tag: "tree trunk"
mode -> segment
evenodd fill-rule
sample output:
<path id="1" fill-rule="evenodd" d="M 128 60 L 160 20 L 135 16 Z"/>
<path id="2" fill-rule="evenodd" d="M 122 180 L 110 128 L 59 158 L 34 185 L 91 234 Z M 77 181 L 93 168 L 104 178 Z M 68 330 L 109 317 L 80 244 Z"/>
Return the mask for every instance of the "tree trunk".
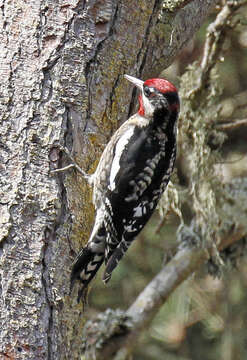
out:
<path id="1" fill-rule="evenodd" d="M 39 0 L 26 2 L 2 0 L 0 4 L 1 12 L 0 34 L 1 111 L 0 168 L 1 174 L 0 263 L 1 277 L 0 300 L 0 359 L 79 359 L 82 347 L 81 334 L 84 322 L 81 304 L 76 304 L 76 293 L 70 298 L 69 293 L 71 263 L 76 253 L 87 240 L 94 216 L 91 201 L 91 193 L 83 179 L 74 171 L 59 175 L 52 175 L 50 171 L 67 163 L 66 158 L 59 149 L 59 145 L 65 145 L 74 155 L 78 163 L 88 172 L 94 172 L 100 154 L 111 135 L 132 110 L 134 101 L 131 88 L 123 79 L 123 73 L 144 77 L 156 75 L 171 62 L 176 53 L 199 27 L 214 1 L 197 0 L 184 7 L 189 1 L 174 1 L 173 9 L 169 9 L 165 0 L 162 15 L 160 11 L 163 2 L 159 0 L 134 0 L 130 1 L 110 0 L 87 1 L 71 0 L 63 1 Z"/>

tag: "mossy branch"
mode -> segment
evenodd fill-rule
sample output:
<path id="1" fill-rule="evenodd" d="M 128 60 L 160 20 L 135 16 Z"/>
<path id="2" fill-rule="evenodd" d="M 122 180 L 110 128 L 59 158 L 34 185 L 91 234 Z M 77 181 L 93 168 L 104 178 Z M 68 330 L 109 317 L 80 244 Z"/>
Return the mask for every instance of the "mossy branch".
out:
<path id="1" fill-rule="evenodd" d="M 209 259 L 210 254 L 213 249 L 209 245 L 208 247 L 198 246 L 202 241 L 194 231 L 193 228 L 181 227 L 179 236 L 182 238 L 181 248 L 170 262 L 164 266 L 161 270 L 140 294 L 135 301 L 126 312 L 108 310 L 104 313 L 99 315 L 97 319 L 88 322 L 84 335 L 86 343 L 87 355 L 87 359 L 114 359 L 120 359 L 133 349 L 142 330 L 149 325 L 161 307 L 176 288 L 204 263 Z M 221 238 L 217 249 L 224 249 L 242 239 L 246 234 L 246 230 L 243 226 L 239 225 L 238 229 L 232 226 L 230 231 Z M 188 243 L 195 245 L 188 247 Z M 94 332 L 91 331 L 94 327 Z"/>
<path id="2" fill-rule="evenodd" d="M 211 71 L 219 60 L 221 54 L 224 41 L 228 30 L 232 29 L 232 21 L 233 17 L 238 9 L 247 3 L 244 1 L 235 1 L 227 0 L 224 5 L 218 14 L 214 22 L 209 25 L 207 30 L 206 39 L 202 60 L 200 66 L 200 74 L 198 78 L 197 86 L 190 91 L 188 95 L 190 97 L 195 95 L 203 86 L 207 86 L 209 79 Z"/>

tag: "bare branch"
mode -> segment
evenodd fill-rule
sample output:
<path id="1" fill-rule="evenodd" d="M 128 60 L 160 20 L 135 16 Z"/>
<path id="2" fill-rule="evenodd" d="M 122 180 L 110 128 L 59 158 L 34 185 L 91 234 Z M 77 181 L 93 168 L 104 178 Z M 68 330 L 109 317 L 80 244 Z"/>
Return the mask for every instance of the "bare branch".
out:
<path id="1" fill-rule="evenodd" d="M 247 119 L 238 119 L 231 121 L 231 122 L 219 124 L 216 124 L 215 127 L 217 130 L 221 130 L 223 131 L 236 129 L 242 126 L 246 126 L 247 124 Z"/>
<path id="2" fill-rule="evenodd" d="M 227 1 L 217 16 L 214 22 L 213 22 L 208 26 L 204 51 L 201 63 L 201 69 L 200 74 L 196 88 L 195 88 L 190 91 L 189 96 L 194 95 L 207 83 L 212 69 L 215 65 L 220 59 L 220 54 L 221 54 L 224 41 L 226 35 L 226 31 L 232 28 L 231 21 L 237 9 L 247 3 L 244 1 Z"/>
<path id="3" fill-rule="evenodd" d="M 207 260 L 209 256 L 206 249 L 195 249 L 184 248 L 178 252 L 172 260 L 165 266 L 163 268 L 156 277 L 152 280 L 127 311 L 127 315 L 131 317 L 136 328 L 140 329 L 150 323 L 156 313 L 160 307 L 177 287 L 181 283 L 200 266 L 203 262 Z"/>
<path id="4" fill-rule="evenodd" d="M 107 339 L 105 335 L 107 332 L 105 325 L 99 325 L 99 319 L 97 325 L 98 334 L 94 334 L 94 339 L 90 338 L 90 333 L 86 334 L 87 347 L 90 352 L 90 343 L 96 343 L 104 335 L 104 340 L 98 354 L 94 354 L 96 359 L 98 358 L 102 360 L 111 358 L 118 351 L 128 353 L 133 349 L 140 334 L 141 330 L 149 325 L 161 307 L 176 288 L 204 263 L 208 260 L 213 246 L 209 244 L 205 247 L 201 246 L 203 245 L 190 247 L 186 246 L 182 247 L 171 261 L 161 269 L 161 270 L 140 294 L 134 302 L 125 313 L 122 313 L 120 317 L 118 312 L 116 313 L 115 328 L 110 332 Z M 227 234 L 224 234 L 219 242 L 218 249 L 223 250 L 227 247 L 243 238 L 246 234 L 246 229 L 240 225 L 236 230 L 233 226 Z M 185 229 L 186 242 L 198 245 L 198 236 L 189 229 L 189 232 Z M 122 319 L 125 318 L 126 322 L 125 327 Z M 99 333 L 102 327 L 104 334 Z M 95 335 L 98 340 L 95 340 Z M 122 330 L 120 333 L 120 327 Z"/>
<path id="5" fill-rule="evenodd" d="M 171 261 L 165 266 L 162 269 L 140 294 L 136 300 L 127 311 L 125 314 L 131 318 L 133 325 L 132 331 L 127 335 L 125 340 L 128 350 L 131 350 L 135 345 L 138 337 L 141 330 L 149 325 L 161 307 L 166 301 L 173 291 L 186 279 L 193 274 L 194 271 L 199 269 L 199 267 L 209 259 L 209 253 L 211 252 L 211 248 L 199 247 L 201 248 L 187 248 L 181 249 Z M 222 250 L 241 239 L 245 235 L 245 231 L 241 226 L 238 230 L 234 230 L 223 238 L 220 243 L 218 249 Z"/>

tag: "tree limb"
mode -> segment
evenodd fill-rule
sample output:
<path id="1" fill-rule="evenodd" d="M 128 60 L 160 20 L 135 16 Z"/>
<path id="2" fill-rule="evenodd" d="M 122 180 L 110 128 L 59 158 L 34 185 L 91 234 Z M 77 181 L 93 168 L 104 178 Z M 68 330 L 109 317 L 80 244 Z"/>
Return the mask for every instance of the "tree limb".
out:
<path id="1" fill-rule="evenodd" d="M 237 119 L 227 123 L 220 123 L 215 125 L 215 127 L 217 130 L 221 130 L 223 131 L 235 129 L 242 127 L 247 125 L 247 119 Z"/>
<path id="2" fill-rule="evenodd" d="M 220 59 L 220 55 L 226 34 L 226 30 L 231 29 L 231 21 L 236 11 L 243 5 L 247 3 L 244 1 L 226 1 L 225 4 L 217 16 L 214 22 L 213 22 L 208 26 L 205 45 L 202 59 L 200 67 L 200 74 L 196 88 L 192 89 L 189 94 L 189 97 L 199 91 L 203 85 L 207 83 L 212 69 L 219 60 Z"/>
<path id="3" fill-rule="evenodd" d="M 173 291 L 186 279 L 199 269 L 202 264 L 206 262 L 209 258 L 212 248 L 211 244 L 205 247 L 198 243 L 198 236 L 191 229 L 185 228 L 181 230 L 184 239 L 181 248 L 170 262 L 164 266 L 161 270 L 139 295 L 135 301 L 126 312 L 123 312 L 121 319 L 125 317 L 126 321 L 126 327 L 121 321 L 117 320 L 119 324 L 112 333 L 109 332 L 109 336 L 103 343 L 98 352 L 94 353 L 95 359 L 111 359 L 119 350 L 119 355 L 122 351 L 122 348 L 125 348 L 125 354 L 131 351 L 135 345 L 142 329 L 149 325 L 161 307 L 166 301 Z M 222 250 L 231 244 L 235 243 L 241 239 L 246 235 L 246 229 L 240 226 L 236 230 L 233 226 L 230 231 L 222 237 L 218 245 L 218 249 Z M 87 349 L 92 357 L 92 349 L 90 349 L 90 343 L 95 343 L 100 340 L 91 339 L 90 334 L 84 334 L 87 344 Z M 97 327 L 98 333 L 93 335 L 100 339 L 102 336 L 99 329 L 103 327 L 97 323 Z M 185 242 L 198 245 L 190 247 Z M 120 325 L 124 331 L 119 334 Z M 104 336 L 107 331 L 104 327 Z M 93 350 L 95 352 L 95 345 Z"/>

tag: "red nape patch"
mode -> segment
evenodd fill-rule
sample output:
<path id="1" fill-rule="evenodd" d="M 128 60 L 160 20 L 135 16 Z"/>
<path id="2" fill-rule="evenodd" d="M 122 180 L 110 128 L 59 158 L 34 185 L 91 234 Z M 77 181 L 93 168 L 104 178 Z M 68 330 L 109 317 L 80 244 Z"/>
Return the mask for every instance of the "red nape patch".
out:
<path id="1" fill-rule="evenodd" d="M 139 95 L 138 100 L 139 98 L 139 107 L 138 114 L 142 116 L 146 115 L 145 114 L 143 103 L 142 95 Z"/>
<path id="2" fill-rule="evenodd" d="M 167 80 L 159 78 L 152 78 L 154 79 L 149 79 L 145 81 L 143 86 L 153 87 L 157 89 L 159 91 L 163 93 L 170 92 L 177 92 L 177 90 L 175 86 Z"/>

